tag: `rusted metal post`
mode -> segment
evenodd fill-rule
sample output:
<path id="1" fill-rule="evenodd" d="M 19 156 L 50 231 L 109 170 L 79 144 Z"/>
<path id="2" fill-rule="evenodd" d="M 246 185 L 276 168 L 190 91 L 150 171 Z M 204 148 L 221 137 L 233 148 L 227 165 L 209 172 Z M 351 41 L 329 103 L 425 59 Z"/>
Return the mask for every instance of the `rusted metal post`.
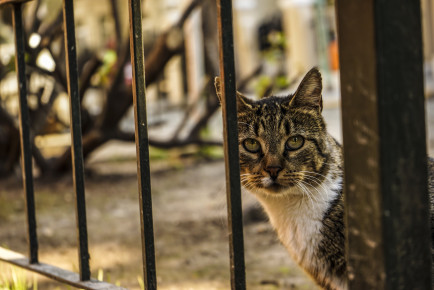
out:
<path id="1" fill-rule="evenodd" d="M 75 38 L 75 30 L 73 4 L 73 0 L 63 0 L 63 8 L 66 60 L 67 83 L 70 105 L 70 115 L 71 145 L 72 164 L 75 194 L 76 198 L 76 213 L 79 250 L 80 280 L 90 280 L 90 275 L 88 243 L 85 198 L 84 177 L 84 166 L 82 144 L 80 100 L 78 82 L 77 53 L 77 48 Z"/>
<path id="2" fill-rule="evenodd" d="M 22 3 L 17 3 L 13 5 L 13 24 L 15 35 L 16 54 L 15 61 L 19 91 L 19 105 L 20 135 L 22 171 L 23 183 L 25 195 L 27 219 L 27 236 L 29 248 L 29 263 L 38 263 L 38 245 L 36 225 L 35 205 L 32 168 L 32 144 L 31 139 L 29 113 L 27 101 L 27 89 L 25 67 L 25 45 L 24 30 L 22 18 Z"/>
<path id="3" fill-rule="evenodd" d="M 142 28 L 141 5 L 140 0 L 129 0 L 130 34 L 130 42 L 131 58 L 133 73 L 133 93 L 134 103 L 135 131 L 139 192 L 141 225 L 142 249 L 144 280 L 146 289 L 156 289 L 157 285 L 156 278 L 155 256 L 154 243 L 151 189 L 149 157 L 149 146 L 147 126 L 146 99 L 144 61 L 142 37 Z"/>
<path id="4" fill-rule="evenodd" d="M 429 215 L 429 203 L 427 191 L 427 163 L 424 115 L 423 66 L 420 1 L 337 0 L 337 11 L 339 39 L 345 173 L 346 214 L 347 224 L 347 251 L 350 289 L 431 289 L 431 261 Z"/>
<path id="5" fill-rule="evenodd" d="M 224 139 L 224 146 L 226 173 L 227 202 L 228 214 L 229 243 L 230 247 L 231 283 L 232 289 L 246 289 L 245 274 L 244 247 L 242 215 L 241 196 L 240 173 L 238 142 L 237 110 L 236 101 L 236 93 L 235 70 L 233 42 L 232 7 L 231 0 L 217 0 L 218 29 L 220 54 L 220 71 L 222 90 L 222 103 L 223 117 Z"/>

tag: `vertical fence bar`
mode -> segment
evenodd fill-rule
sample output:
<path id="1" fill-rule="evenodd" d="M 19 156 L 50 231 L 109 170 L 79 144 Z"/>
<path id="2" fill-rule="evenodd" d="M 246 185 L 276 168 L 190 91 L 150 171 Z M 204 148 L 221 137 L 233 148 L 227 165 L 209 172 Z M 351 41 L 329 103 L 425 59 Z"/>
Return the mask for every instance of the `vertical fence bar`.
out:
<path id="1" fill-rule="evenodd" d="M 140 0 L 129 0 L 130 34 L 130 42 L 131 58 L 133 74 L 133 96 L 134 102 L 135 132 L 137 159 L 137 167 L 138 177 L 141 225 L 142 248 L 142 252 L 144 279 L 146 289 L 157 289 L 156 276 L 153 225 L 150 172 L 149 161 L 149 147 L 147 125 L 146 100 L 144 61 L 142 37 L 142 26 L 141 5 Z"/>
<path id="2" fill-rule="evenodd" d="M 431 289 L 431 261 L 429 215 L 429 201 L 427 191 L 427 163 L 424 115 L 423 68 L 420 1 L 338 0 L 336 4 L 338 24 L 340 57 L 345 176 L 347 234 L 347 254 L 350 289 Z"/>
<path id="3" fill-rule="evenodd" d="M 218 0 L 217 3 L 220 67 L 222 91 L 222 101 L 224 136 L 224 144 L 226 175 L 227 200 L 230 253 L 231 273 L 231 285 L 232 289 L 246 289 L 245 274 L 244 249 L 241 199 L 240 171 L 238 143 L 238 134 L 236 96 L 235 71 L 233 40 L 232 9 L 232 5 L 231 0 Z"/>
<path id="4" fill-rule="evenodd" d="M 29 255 L 29 263 L 38 263 L 38 246 L 36 226 L 35 206 L 33 182 L 32 169 L 32 155 L 31 144 L 30 127 L 29 112 L 27 102 L 27 91 L 25 67 L 25 44 L 24 31 L 22 17 L 22 3 L 13 4 L 13 24 L 15 36 L 16 52 L 15 64 L 17 72 L 17 76 L 19 87 L 19 109 L 20 128 L 22 173 L 24 190 L 25 194 L 28 233 Z"/>
<path id="5" fill-rule="evenodd" d="M 84 177 L 84 171 L 82 145 L 80 101 L 78 82 L 77 51 L 75 36 L 75 30 L 73 4 L 73 0 L 63 0 L 63 7 L 64 26 L 65 40 L 66 62 L 67 71 L 68 91 L 70 102 L 70 123 L 72 146 L 71 145 L 72 164 L 75 194 L 76 198 L 76 213 L 79 250 L 80 279 L 84 281 L 90 279 L 90 274 L 88 244 L 85 200 Z"/>

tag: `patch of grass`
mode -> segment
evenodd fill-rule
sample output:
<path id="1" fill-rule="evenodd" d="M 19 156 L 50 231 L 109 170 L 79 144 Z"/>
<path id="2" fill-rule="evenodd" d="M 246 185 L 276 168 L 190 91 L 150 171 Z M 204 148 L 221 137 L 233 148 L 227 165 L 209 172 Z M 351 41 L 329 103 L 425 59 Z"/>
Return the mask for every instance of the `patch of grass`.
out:
<path id="1" fill-rule="evenodd" d="M 264 96 L 264 95 L 267 90 L 272 84 L 272 79 L 268 76 L 260 76 L 255 86 L 255 92 L 257 96 Z"/>
<path id="2" fill-rule="evenodd" d="M 26 274 L 26 271 L 20 268 L 2 263 L 0 263 L 0 290 L 30 290 L 28 289 L 38 290 L 38 285 L 36 275 L 33 274 L 33 278 L 31 281 Z"/>
<path id="3" fill-rule="evenodd" d="M 145 290 L 145 286 L 144 281 L 142 277 L 138 276 L 137 279 L 141 290 Z"/>
<path id="4" fill-rule="evenodd" d="M 14 211 L 13 207 L 10 206 L 11 200 L 0 194 L 0 221 L 3 220 L 7 221 Z"/>
<path id="5" fill-rule="evenodd" d="M 112 283 L 111 278 L 109 274 L 105 274 L 103 269 L 99 268 L 101 269 L 98 269 L 97 278 L 97 280 L 102 281 L 104 281 L 104 274 L 106 276 L 106 280 L 105 281 L 108 283 Z M 121 286 L 121 285 L 120 281 L 115 281 L 114 285 L 115 285 L 119 287 Z"/>
<path id="6" fill-rule="evenodd" d="M 202 146 L 199 148 L 198 155 L 201 157 L 203 157 L 207 159 L 215 160 L 224 158 L 224 151 L 222 146 Z"/>
<path id="7" fill-rule="evenodd" d="M 162 149 L 154 147 L 150 147 L 149 150 L 149 156 L 150 160 L 165 160 L 169 158 L 170 157 L 170 153 L 169 150 L 165 149 Z"/>
<path id="8" fill-rule="evenodd" d="M 292 272 L 290 267 L 283 266 L 279 268 L 279 272 L 284 275 L 288 275 Z"/>
<path id="9" fill-rule="evenodd" d="M 282 266 L 278 268 L 279 272 L 283 275 L 281 276 L 298 276 L 300 271 L 300 269 L 293 267 Z"/>

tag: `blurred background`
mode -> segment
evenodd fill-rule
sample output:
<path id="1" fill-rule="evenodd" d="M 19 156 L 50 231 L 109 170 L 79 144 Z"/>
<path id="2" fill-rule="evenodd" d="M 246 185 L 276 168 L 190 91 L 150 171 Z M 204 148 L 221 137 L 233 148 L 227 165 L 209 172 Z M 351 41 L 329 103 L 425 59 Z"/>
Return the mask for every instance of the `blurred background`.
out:
<path id="1" fill-rule="evenodd" d="M 223 155 L 221 113 L 212 82 L 219 70 L 216 5 L 214 0 L 143 0 L 142 8 L 148 115 L 157 259 L 157 275 L 162 289 L 227 289 L 229 285 Z M 93 275 L 129 288 L 140 289 L 141 262 L 132 98 L 132 81 L 129 48 L 128 1 L 112 0 L 74 1 L 79 73 L 84 156 L 85 160 L 87 201 Z M 77 269 L 75 244 L 74 201 L 70 171 L 71 167 L 69 103 L 66 88 L 65 53 L 63 35 L 62 0 L 34 0 L 25 5 L 26 53 L 29 105 L 30 109 L 38 225 L 42 260 L 73 270 Z M 324 115 L 331 133 L 341 141 L 339 97 L 339 67 L 334 0 L 233 0 L 233 8 L 237 89 L 252 98 L 288 94 L 294 91 L 301 77 L 313 66 L 319 66 L 323 76 Z M 18 94 L 14 60 L 15 52 L 11 10 L 6 7 L 0 10 L 0 246 L 26 253 L 26 247 L 21 178 L 18 115 Z M 290 260 L 252 198 L 244 194 L 247 276 L 249 289 L 315 289 L 313 283 Z M 434 4 L 429 0 L 422 0 L 425 81 L 428 152 L 434 154 L 434 48 Z M 39 277 L 36 283 L 31 278 L 27 284 L 39 284 L 40 289 L 65 289 L 61 286 Z M 18 271 L 0 263 L 0 272 Z M 0 288 L 8 279 L 0 277 Z"/>

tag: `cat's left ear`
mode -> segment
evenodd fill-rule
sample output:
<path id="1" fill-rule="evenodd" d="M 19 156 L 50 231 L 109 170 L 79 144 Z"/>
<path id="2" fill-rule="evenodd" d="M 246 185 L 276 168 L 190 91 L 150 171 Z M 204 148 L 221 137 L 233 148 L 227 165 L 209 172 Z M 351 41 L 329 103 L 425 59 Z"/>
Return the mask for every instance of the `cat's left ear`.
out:
<path id="1" fill-rule="evenodd" d="M 321 96 L 322 88 L 322 80 L 321 75 L 318 69 L 314 66 L 304 77 L 292 98 L 289 105 L 295 107 L 309 107 L 314 108 L 321 112 L 323 108 L 322 95 Z"/>
<path id="2" fill-rule="evenodd" d="M 236 91 L 237 104 L 237 108 L 239 113 L 247 110 L 255 111 L 256 109 L 254 102 L 250 99 L 241 94 L 240 92 Z M 221 82 L 219 77 L 215 77 L 215 83 L 214 81 L 217 96 L 218 96 L 220 103 L 222 103 L 221 86 Z"/>

